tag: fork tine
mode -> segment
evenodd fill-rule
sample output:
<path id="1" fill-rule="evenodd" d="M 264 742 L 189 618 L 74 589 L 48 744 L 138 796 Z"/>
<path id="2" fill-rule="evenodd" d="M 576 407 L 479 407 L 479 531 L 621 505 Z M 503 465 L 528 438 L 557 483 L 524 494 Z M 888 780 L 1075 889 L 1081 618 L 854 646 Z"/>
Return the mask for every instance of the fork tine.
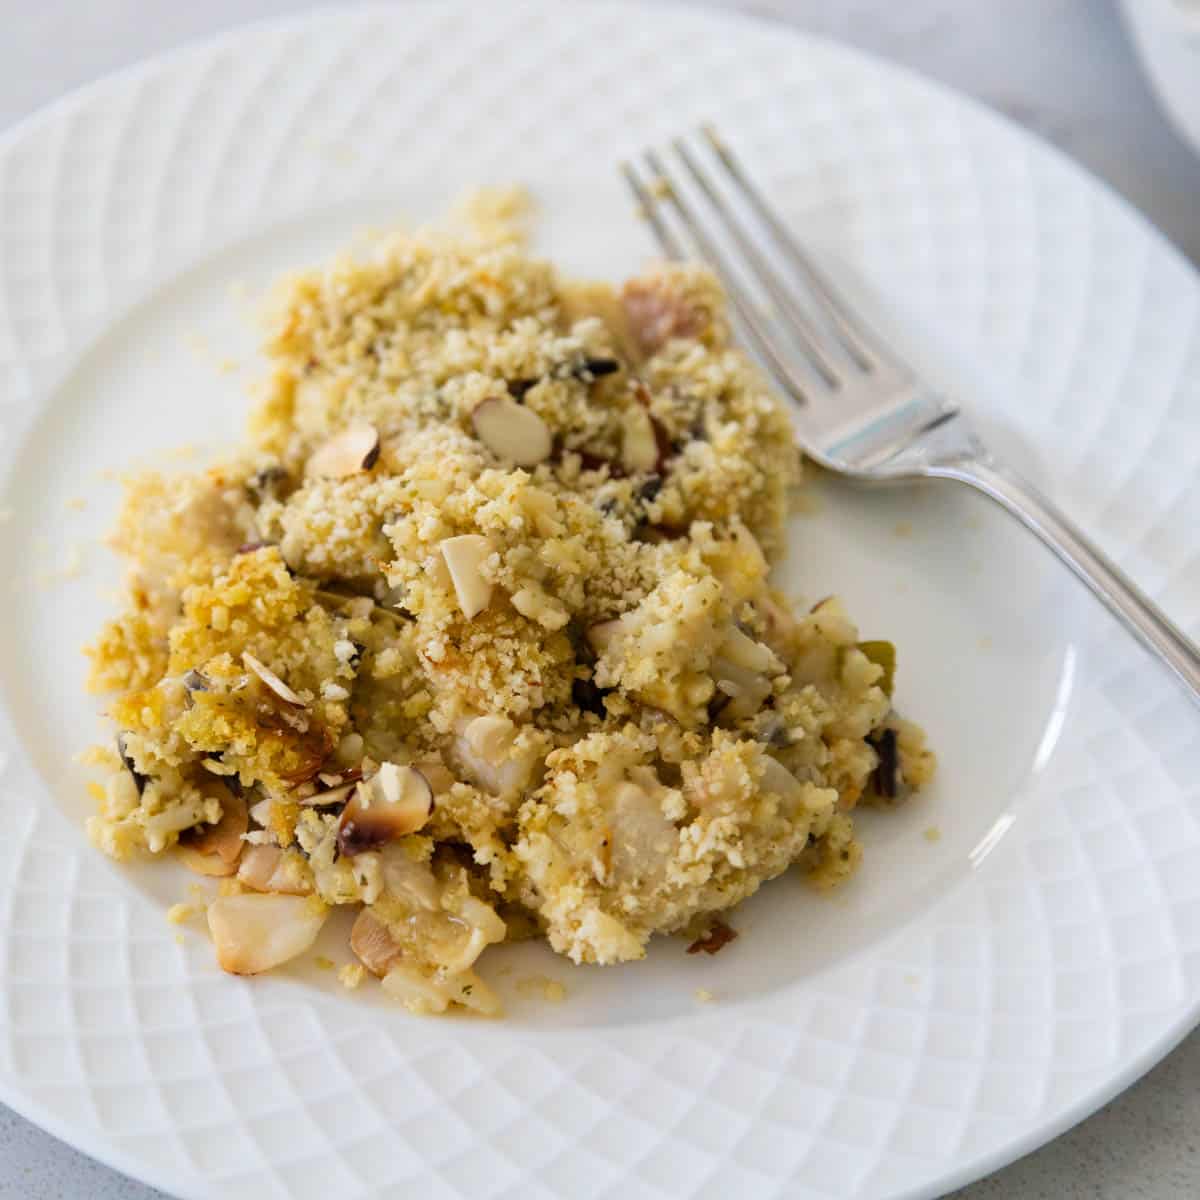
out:
<path id="1" fill-rule="evenodd" d="M 852 315 L 825 274 L 792 237 L 782 223 L 769 207 L 756 187 L 749 179 L 732 153 L 709 124 L 705 124 L 701 132 L 738 191 L 809 285 L 813 298 L 836 331 L 845 348 L 863 370 L 870 371 L 878 360 L 887 358 L 875 339 Z"/>
<path id="2" fill-rule="evenodd" d="M 659 213 L 655 198 L 643 184 L 629 162 L 625 161 L 620 164 L 620 170 L 632 192 L 640 212 L 650 223 L 652 230 L 664 253 L 668 258 L 678 261 L 684 260 L 686 256 L 683 248 Z"/>
<path id="3" fill-rule="evenodd" d="M 689 204 L 681 197 L 664 164 L 655 151 L 648 149 L 642 155 L 651 172 L 661 181 L 662 195 L 654 198 L 671 206 L 704 257 L 720 278 L 732 302 L 744 328 L 759 354 L 767 361 L 773 373 L 799 404 L 807 404 L 808 397 L 796 376 L 796 372 L 771 336 L 766 331 L 756 311 L 753 299 L 748 296 L 724 253 L 699 222 Z M 651 223 L 656 233 L 663 223 Z M 645 194 L 644 186 L 638 188 L 639 193 Z M 670 234 L 671 243 L 678 244 Z"/>
<path id="4" fill-rule="evenodd" d="M 713 184 L 682 138 L 677 138 L 672 143 L 680 159 L 718 216 L 722 218 L 729 235 L 751 265 L 758 281 L 791 322 L 794 335 L 802 344 L 818 372 L 833 389 L 842 383 L 840 372 L 821 347 L 822 335 L 796 302 L 794 296 L 781 282 L 776 273 Z"/>

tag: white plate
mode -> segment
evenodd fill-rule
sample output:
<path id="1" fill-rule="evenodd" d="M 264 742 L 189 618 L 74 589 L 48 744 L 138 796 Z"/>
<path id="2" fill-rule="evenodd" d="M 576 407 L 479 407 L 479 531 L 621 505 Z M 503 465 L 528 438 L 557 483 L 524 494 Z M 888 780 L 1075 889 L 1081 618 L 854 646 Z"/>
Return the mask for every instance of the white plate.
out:
<path id="1" fill-rule="evenodd" d="M 1177 616 L 1188 617 L 1200 584 L 1193 537 L 1200 524 L 1200 289 L 1191 270 L 1130 211 L 1072 166 L 989 114 L 894 69 L 772 26 L 684 10 L 546 3 L 358 9 L 251 29 L 138 68 L 58 104 L 0 142 L 0 376 L 3 494 L 0 678 L 0 1098 L 91 1154 L 183 1196 L 390 1196 L 406 1180 L 428 1195 L 897 1197 L 935 1194 L 1002 1164 L 1076 1121 L 1144 1070 L 1196 1022 L 1200 960 L 1200 837 L 1195 806 L 1200 721 L 1175 689 L 1027 539 L 981 503 L 946 486 L 887 497 L 822 486 L 822 512 L 797 520 L 789 579 L 806 598 L 841 591 L 866 632 L 900 644 L 902 705 L 926 723 L 944 762 L 936 788 L 901 813 L 862 818 L 867 857 L 859 879 L 830 901 L 782 878 L 736 916 L 743 937 L 715 960 L 687 958 L 673 940 L 628 969 L 574 969 L 534 946 L 511 952 L 506 1022 L 410 1019 L 367 990 L 350 997 L 319 970 L 248 982 L 220 975 L 205 939 L 163 920 L 187 883 L 168 865 L 119 871 L 86 845 L 79 826 L 90 806 L 73 755 L 103 729 L 81 691 L 79 644 L 97 627 L 116 568 L 95 541 L 113 518 L 117 488 L 100 477 L 189 440 L 215 445 L 238 431 L 255 343 L 233 283 L 255 293 L 280 269 L 320 257 L 365 224 L 436 213 L 466 182 L 526 180 L 546 206 L 545 245 L 572 268 L 620 275 L 651 249 L 611 170 L 634 147 L 714 117 L 803 235 L 887 309 L 939 375 L 966 397 L 1007 453 L 1042 479 Z M 533 970 L 567 982 L 568 1003 L 542 1005 L 514 983 Z M 82 572 L 49 581 L 79 546 Z"/>

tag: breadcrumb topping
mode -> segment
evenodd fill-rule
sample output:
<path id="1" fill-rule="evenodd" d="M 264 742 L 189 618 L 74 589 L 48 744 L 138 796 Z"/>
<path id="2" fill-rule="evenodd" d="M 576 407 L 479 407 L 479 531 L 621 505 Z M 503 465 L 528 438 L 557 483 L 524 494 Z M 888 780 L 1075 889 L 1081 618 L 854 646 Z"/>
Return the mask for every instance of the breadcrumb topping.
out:
<path id="1" fill-rule="evenodd" d="M 91 756 L 108 774 L 90 836 L 113 857 L 175 850 L 191 869 L 221 879 L 209 920 L 221 965 L 244 974 L 268 969 L 309 949 L 331 905 L 358 907 L 350 944 L 359 961 L 337 972 L 349 989 L 370 973 L 413 1012 L 499 1011 L 499 1001 L 474 968 L 488 944 L 536 935 L 579 964 L 641 959 L 654 933 L 726 930 L 718 915 L 794 864 L 819 888 L 840 884 L 859 863 L 852 811 L 859 802 L 891 806 L 928 780 L 935 764 L 919 729 L 892 712 L 895 650 L 860 637 L 836 599 L 799 614 L 768 583 L 801 469 L 785 410 L 731 339 L 717 282 L 698 266 L 655 265 L 620 289 L 565 281 L 523 247 L 524 205 L 510 193 L 487 192 L 459 214 L 467 230 L 395 234 L 281 283 L 271 302 L 266 348 L 270 363 L 242 449 L 206 472 L 130 478 L 112 545 L 131 565 L 121 610 L 90 646 L 93 687 L 109 692 L 118 745 Z"/>

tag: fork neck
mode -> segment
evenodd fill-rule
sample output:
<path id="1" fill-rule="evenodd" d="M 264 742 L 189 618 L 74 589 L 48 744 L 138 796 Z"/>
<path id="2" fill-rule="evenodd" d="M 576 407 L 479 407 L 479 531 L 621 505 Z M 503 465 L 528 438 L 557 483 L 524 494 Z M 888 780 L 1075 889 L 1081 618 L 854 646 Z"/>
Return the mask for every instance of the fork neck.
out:
<path id="1" fill-rule="evenodd" d="M 1104 605 L 1146 648 L 1159 657 L 1189 691 L 1193 700 L 1200 704 L 1200 650 L 1136 584 L 1041 492 L 1020 475 L 983 453 L 961 455 L 927 463 L 923 475 L 960 480 L 991 498 L 1032 532 L 1085 584 Z"/>

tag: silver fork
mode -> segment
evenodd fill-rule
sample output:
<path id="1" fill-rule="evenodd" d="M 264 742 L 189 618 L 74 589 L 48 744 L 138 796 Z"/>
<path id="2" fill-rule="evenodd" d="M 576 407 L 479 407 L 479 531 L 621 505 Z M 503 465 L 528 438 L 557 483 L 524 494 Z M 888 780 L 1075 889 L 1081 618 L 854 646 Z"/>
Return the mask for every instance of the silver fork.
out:
<path id="1" fill-rule="evenodd" d="M 713 268 L 727 290 L 745 340 L 796 405 L 796 423 L 804 453 L 829 470 L 863 483 L 901 483 L 923 478 L 955 479 L 987 495 L 1038 536 L 1145 646 L 1160 657 L 1200 703 L 1200 651 L 1131 580 L 1038 490 L 987 452 L 960 409 L 932 389 L 854 313 L 810 255 L 789 234 L 723 141 L 707 126 L 693 144 L 681 137 L 672 143 L 673 156 L 644 150 L 638 169 L 626 162 L 620 167 L 666 256 L 685 260 L 691 247 Z"/>

